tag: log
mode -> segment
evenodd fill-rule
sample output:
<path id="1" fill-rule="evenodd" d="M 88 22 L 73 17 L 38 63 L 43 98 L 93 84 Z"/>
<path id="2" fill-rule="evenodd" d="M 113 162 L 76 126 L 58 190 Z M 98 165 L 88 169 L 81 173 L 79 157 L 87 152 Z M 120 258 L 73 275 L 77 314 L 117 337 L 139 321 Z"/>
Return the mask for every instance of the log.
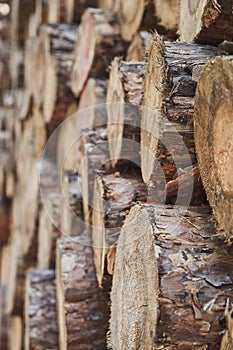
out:
<path id="1" fill-rule="evenodd" d="M 102 126 L 106 125 L 107 121 L 106 107 L 101 108 L 99 105 L 107 103 L 106 102 L 108 86 L 108 80 L 104 80 L 89 78 L 81 94 L 78 109 L 79 112 L 85 109 L 85 128 L 92 128 L 96 126 Z M 94 107 L 98 105 L 98 109 Z"/>
<path id="2" fill-rule="evenodd" d="M 57 293 L 58 309 L 59 331 L 59 349 L 77 350 L 100 349 L 106 349 L 106 336 L 108 325 L 108 298 L 103 289 L 98 288 L 98 286 L 95 275 L 92 250 L 90 246 L 90 241 L 84 236 L 72 240 L 66 239 L 59 240 L 57 246 Z"/>
<path id="3" fill-rule="evenodd" d="M 66 116 L 66 111 L 75 100 L 69 87 L 69 82 L 73 61 L 73 53 L 77 32 L 77 25 L 57 24 L 42 26 L 37 42 L 37 46 L 35 52 L 35 59 L 33 73 L 35 79 L 33 92 L 33 96 L 36 106 L 42 109 L 45 120 L 49 125 L 49 133 L 51 133 Z"/>
<path id="4" fill-rule="evenodd" d="M 43 206 L 40 210 L 39 215 L 38 239 L 37 260 L 37 269 L 40 270 L 46 270 L 50 268 L 51 260 L 52 247 L 53 235 L 53 226 L 51 220 L 46 211 L 44 207 Z"/>
<path id="5" fill-rule="evenodd" d="M 79 174 L 81 175 L 82 181 L 81 185 L 82 191 L 83 203 L 84 219 L 86 223 L 90 223 L 92 203 L 93 199 L 94 184 L 97 171 L 104 167 L 109 160 L 109 156 L 107 136 L 107 132 L 106 128 L 99 128 L 88 131 L 88 129 L 82 133 L 81 146 L 82 157 L 80 163 Z"/>
<path id="6" fill-rule="evenodd" d="M 200 73 L 208 59 L 215 55 L 219 54 L 216 48 L 203 46 L 195 44 L 192 45 L 169 42 L 163 42 L 156 33 L 151 44 L 148 63 L 145 83 L 143 108 L 141 126 L 141 159 L 142 175 L 145 182 L 149 182 L 154 171 L 154 167 L 157 165 L 162 167 L 166 181 L 171 180 L 176 172 L 176 168 L 185 168 L 197 163 L 194 143 L 193 128 L 193 115 L 194 97 L 196 86 Z"/>
<path id="7" fill-rule="evenodd" d="M 50 2 L 49 3 L 49 14 L 48 22 L 51 23 L 80 23 L 81 18 L 83 14 L 87 8 L 91 7 L 95 8 L 97 4 L 96 5 L 97 0 L 85 0 L 81 1 L 77 0 L 55 0 Z"/>
<path id="8" fill-rule="evenodd" d="M 229 301 L 229 299 L 228 298 L 225 311 L 225 315 L 227 326 L 227 328 L 223 336 L 221 343 L 220 350 L 231 349 L 233 346 L 233 339 L 232 332 L 233 328 L 232 319 L 232 304 L 230 308 Z"/>
<path id="9" fill-rule="evenodd" d="M 9 316 L 7 315 L 6 308 L 6 292 L 7 294 L 6 288 L 7 287 L 2 284 L 0 286 L 0 343 L 1 349 L 8 349 L 8 330 Z"/>
<path id="10" fill-rule="evenodd" d="M 216 45 L 220 43 L 224 40 L 232 41 L 233 33 L 233 23 L 232 4 L 231 0 L 224 1 L 220 0 L 212 1 L 206 0 L 196 1 L 192 0 L 190 1 L 181 1 L 180 6 L 180 23 L 179 28 L 180 40 L 184 42 L 193 42 L 193 41 L 206 44 Z"/>
<path id="11" fill-rule="evenodd" d="M 120 23 L 122 36 L 125 40 L 130 42 L 137 31 L 141 28 L 148 30 L 156 28 L 155 10 L 154 5 L 154 1 L 151 0 L 147 1 L 143 0 L 139 0 L 136 2 L 127 1 L 123 0 L 117 0 L 117 3 L 115 9 L 117 11 Z"/>
<path id="12" fill-rule="evenodd" d="M 115 9 L 116 1 L 117 0 L 97 0 L 98 9 L 99 8 L 104 10 L 108 10 L 113 11 Z"/>
<path id="13" fill-rule="evenodd" d="M 0 205 L 1 203 L 0 210 L 0 229 L 1 227 L 0 236 L 0 245 L 1 245 L 7 242 L 10 235 L 10 225 L 11 207 L 11 202 L 9 199 L 2 197 L 0 197 Z"/>
<path id="14" fill-rule="evenodd" d="M 52 270 L 47 270 L 41 271 L 35 270 L 28 273 L 26 283 L 25 306 L 25 331 L 24 342 L 25 350 L 47 349 L 56 350 L 58 349 L 58 331 L 56 305 L 56 291 L 55 272 Z"/>
<path id="15" fill-rule="evenodd" d="M 113 269 L 110 258 L 112 252 L 116 246 L 120 231 L 120 229 L 132 205 L 139 201 L 147 201 L 149 194 L 145 185 L 140 175 L 140 169 L 132 168 L 132 165 L 125 162 L 113 173 L 107 174 L 103 172 L 99 172 L 95 181 L 92 218 L 92 239 L 94 250 L 94 257 L 97 279 L 100 285 L 102 285 L 106 264 L 105 265 L 106 256 L 108 253 L 107 266 L 107 270 L 109 274 L 113 274 Z"/>
<path id="16" fill-rule="evenodd" d="M 71 83 L 71 87 L 73 92 L 76 97 L 80 95 L 88 78 L 105 79 L 108 77 L 107 69 L 112 60 L 116 56 L 124 56 L 128 45 L 122 39 L 120 35 L 120 30 L 113 13 L 99 9 L 90 9 L 85 10 L 79 29 L 79 35 L 76 44 L 75 53 L 75 57 L 72 74 Z"/>
<path id="17" fill-rule="evenodd" d="M 136 33 L 133 38 L 131 43 L 128 48 L 126 60 L 130 62 L 133 61 L 139 62 L 142 61 L 146 61 L 148 60 L 148 56 L 150 45 L 152 38 L 152 34 L 146 31 L 141 31 L 137 33 Z"/>
<path id="18" fill-rule="evenodd" d="M 111 299 L 112 304 L 111 309 L 109 346 L 114 350 L 123 348 L 151 350 L 155 348 L 174 349 L 208 349 L 213 350 L 219 348 L 221 340 L 221 334 L 224 330 L 223 320 L 227 299 L 232 300 L 233 266 L 232 249 L 219 239 L 213 225 L 209 220 L 211 217 L 207 212 L 210 208 L 200 207 L 194 207 L 187 210 L 179 206 L 169 207 L 150 204 L 141 204 L 132 208 L 122 228 L 117 247 Z"/>
<path id="19" fill-rule="evenodd" d="M 125 139 L 129 139 L 134 142 L 135 154 L 138 152 L 139 138 L 140 110 L 135 109 L 134 113 L 131 105 L 141 106 L 143 99 L 143 94 L 145 77 L 146 65 L 144 62 L 131 63 L 122 61 L 121 58 L 116 57 L 112 63 L 109 81 L 107 97 L 108 123 L 108 129 L 109 151 L 113 167 L 114 167 L 120 158 L 125 158 L 124 152 L 122 152 L 122 147 Z"/>
<path id="20" fill-rule="evenodd" d="M 176 33 L 176 32 L 178 28 L 180 16 L 180 1 L 178 0 L 154 0 L 155 10 L 156 16 L 158 20 L 158 24 L 160 25 L 167 30 Z"/>
<path id="21" fill-rule="evenodd" d="M 190 200 L 190 205 L 194 206 L 198 206 L 203 204 L 207 204 L 207 200 L 205 191 L 204 191 L 199 169 L 197 165 L 190 168 L 182 169 L 178 172 L 178 176 L 174 179 L 167 182 L 166 187 L 166 203 L 170 203 L 175 204 L 177 199 L 178 193 L 182 201 L 187 202 L 186 195 L 192 193 L 192 196 Z"/>
<path id="22" fill-rule="evenodd" d="M 230 243 L 232 242 L 233 228 L 233 220 L 232 216 L 233 210 L 233 192 L 232 171 L 233 167 L 232 146 L 232 133 L 233 129 L 232 114 L 232 74 L 233 60 L 232 56 L 228 57 L 220 57 L 214 58 L 207 63 L 203 71 L 198 84 L 195 99 L 195 140 L 201 177 L 206 191 L 209 202 L 212 207 L 214 214 L 218 224 L 218 229 L 224 238 Z"/>
<path id="23" fill-rule="evenodd" d="M 6 346 L 6 349 L 11 350 L 21 350 L 23 341 L 22 342 L 23 334 L 23 327 L 22 318 L 19 316 L 14 316 L 10 318 L 9 323 L 8 336 L 9 334 L 9 345 L 8 349 Z"/>

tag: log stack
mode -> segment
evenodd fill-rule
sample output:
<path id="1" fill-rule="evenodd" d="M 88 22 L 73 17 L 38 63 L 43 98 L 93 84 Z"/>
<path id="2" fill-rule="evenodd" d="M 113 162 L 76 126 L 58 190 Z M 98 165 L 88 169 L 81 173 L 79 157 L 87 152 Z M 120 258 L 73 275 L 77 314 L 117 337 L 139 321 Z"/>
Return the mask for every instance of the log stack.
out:
<path id="1" fill-rule="evenodd" d="M 232 103 L 232 57 L 225 56 L 233 51 L 233 25 L 231 1 L 138 0 L 134 2 L 122 0 L 23 0 L 7 1 L 0 3 L 0 161 L 0 297 L 0 345 L 5 350 L 38 349 L 95 350 L 111 348 L 115 350 L 138 349 L 232 349 L 233 266 L 232 249 Z M 1 7 L 9 3 L 10 15 L 3 18 Z"/>

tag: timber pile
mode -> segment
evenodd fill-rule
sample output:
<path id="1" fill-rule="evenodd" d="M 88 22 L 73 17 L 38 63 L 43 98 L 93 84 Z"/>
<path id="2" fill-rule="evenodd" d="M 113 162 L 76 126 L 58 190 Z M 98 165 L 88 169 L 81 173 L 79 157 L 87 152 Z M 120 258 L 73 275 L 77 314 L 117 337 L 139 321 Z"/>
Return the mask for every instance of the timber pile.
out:
<path id="1" fill-rule="evenodd" d="M 233 262 L 232 253 L 233 212 L 232 191 L 232 80 L 232 57 L 222 56 L 233 52 L 233 22 L 231 1 L 125 0 L 23 0 L 7 1 L 11 8 L 10 19 L 0 17 L 0 152 L 0 245 L 0 345 L 5 350 L 38 349 L 97 350 L 110 348 L 115 350 L 138 349 L 232 349 Z"/>

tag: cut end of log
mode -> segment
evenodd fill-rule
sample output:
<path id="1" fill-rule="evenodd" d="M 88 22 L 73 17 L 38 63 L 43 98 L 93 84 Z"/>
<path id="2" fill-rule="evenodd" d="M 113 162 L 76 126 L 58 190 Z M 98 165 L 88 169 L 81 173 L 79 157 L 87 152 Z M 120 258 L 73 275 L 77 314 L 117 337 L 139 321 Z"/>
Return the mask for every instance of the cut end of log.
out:
<path id="1" fill-rule="evenodd" d="M 195 99 L 195 140 L 201 176 L 207 195 L 209 202 L 212 207 L 218 223 L 218 228 L 225 239 L 232 244 L 233 230 L 233 182 L 232 178 L 233 166 L 233 150 L 232 145 L 233 123 L 233 115 L 232 90 L 231 83 L 233 80 L 233 61 L 232 57 L 218 57 L 210 60 L 206 65 L 201 75 L 197 88 Z"/>

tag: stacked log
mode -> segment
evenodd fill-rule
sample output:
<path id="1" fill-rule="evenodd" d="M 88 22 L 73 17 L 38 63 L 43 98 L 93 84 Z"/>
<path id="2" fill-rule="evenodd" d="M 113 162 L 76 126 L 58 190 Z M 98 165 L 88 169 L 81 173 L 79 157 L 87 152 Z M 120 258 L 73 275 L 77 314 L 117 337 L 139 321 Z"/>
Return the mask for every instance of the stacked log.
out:
<path id="1" fill-rule="evenodd" d="M 116 56 L 124 56 L 127 45 L 122 39 L 120 35 L 119 25 L 116 20 L 113 13 L 111 13 L 98 9 L 87 9 L 84 14 L 79 29 L 79 36 L 76 44 L 75 53 L 75 58 L 72 75 L 71 84 L 72 90 L 75 96 L 79 96 L 83 89 L 87 79 L 91 77 L 97 79 L 107 78 L 107 69 L 112 59 Z"/>
<path id="2" fill-rule="evenodd" d="M 57 289 L 58 311 L 59 333 L 59 347 L 61 350 L 65 349 L 74 350 L 87 350 L 91 348 L 96 349 L 106 349 L 106 335 L 108 323 L 108 315 L 109 311 L 107 306 L 108 298 L 103 289 L 98 288 L 93 263 L 93 253 L 90 246 L 91 240 L 84 236 L 72 241 L 65 239 L 58 241 L 57 248 Z"/>
<path id="3" fill-rule="evenodd" d="M 205 43 L 215 45 L 220 43 L 225 40 L 232 41 L 233 34 L 232 23 L 233 25 L 232 2 L 230 1 L 225 1 L 219 0 L 215 1 L 203 0 L 197 2 L 192 0 L 188 2 L 180 2 L 180 22 L 179 29 L 180 37 L 181 41 L 187 42 L 191 42 L 195 41 L 201 43 Z"/>
<path id="4" fill-rule="evenodd" d="M 146 204 L 133 207 L 126 219 L 119 238 L 116 256 L 111 297 L 112 303 L 111 307 L 110 336 L 109 343 L 112 349 L 138 348 L 147 349 L 161 348 L 178 349 L 204 348 L 215 349 L 219 347 L 221 342 L 221 333 L 224 329 L 222 322 L 224 315 L 227 299 L 232 300 L 232 250 L 217 237 L 213 224 L 209 222 L 210 216 L 205 211 L 204 207 L 191 208 L 187 211 L 181 207 L 169 207 Z"/>
<path id="5" fill-rule="evenodd" d="M 58 349 L 58 328 L 57 324 L 56 301 L 55 272 L 51 270 L 40 271 L 36 270 L 28 273 L 26 285 L 25 308 L 25 350 L 34 349 Z"/>
<path id="6" fill-rule="evenodd" d="M 141 126 L 141 164 L 143 180 L 147 183 L 152 182 L 156 184 L 158 176 L 156 176 L 156 168 L 161 167 L 163 171 L 166 182 L 173 180 L 180 167 L 182 169 L 193 166 L 197 163 L 194 140 L 193 122 L 194 116 L 194 98 L 197 82 L 204 65 L 211 57 L 219 54 L 216 48 L 192 44 L 189 45 L 177 43 L 163 42 L 159 36 L 155 35 L 151 44 L 149 56 L 145 83 L 143 108 Z M 191 198 L 187 197 L 186 201 L 189 202 Z"/>
<path id="7" fill-rule="evenodd" d="M 232 194 L 233 192 L 232 173 L 233 160 L 232 155 L 232 132 L 233 128 L 232 117 L 232 73 L 233 61 L 232 57 L 218 57 L 210 60 L 204 69 L 198 83 L 195 101 L 195 141 L 202 180 L 206 191 L 209 202 L 212 207 L 218 224 L 218 228 L 224 239 L 231 243 L 233 231 L 233 221 L 232 217 L 233 209 L 233 199 Z"/>

